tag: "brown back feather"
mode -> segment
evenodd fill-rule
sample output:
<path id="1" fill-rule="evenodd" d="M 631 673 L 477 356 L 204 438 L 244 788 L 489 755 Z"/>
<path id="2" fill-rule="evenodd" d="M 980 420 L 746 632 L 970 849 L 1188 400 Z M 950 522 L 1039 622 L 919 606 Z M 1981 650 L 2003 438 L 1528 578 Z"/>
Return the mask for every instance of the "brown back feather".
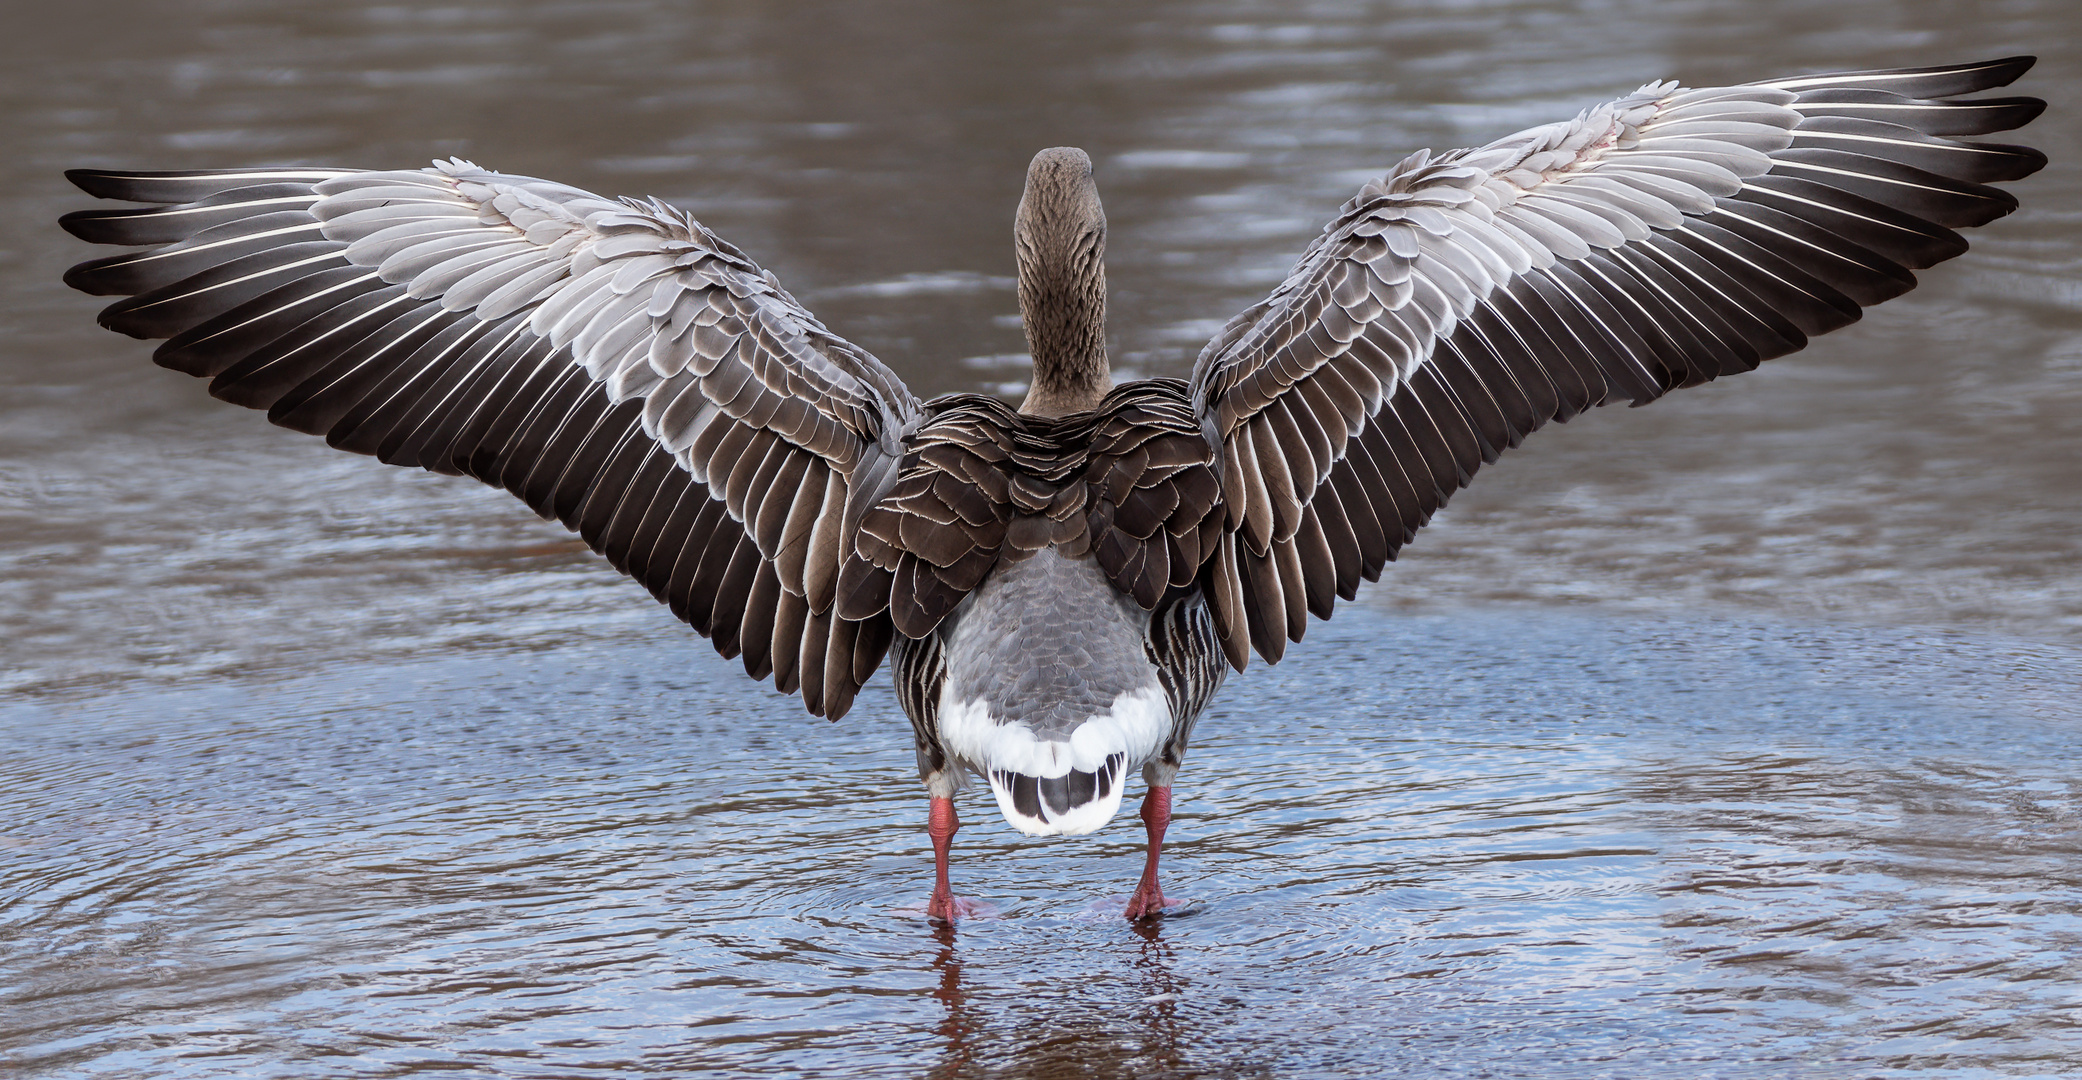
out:
<path id="1" fill-rule="evenodd" d="M 1155 609 L 1169 592 L 1192 586 L 1221 532 L 1216 458 L 1179 379 L 1130 383 L 1109 393 L 1094 410 L 1054 418 L 1021 413 L 995 398 L 969 394 L 947 395 L 925 404 L 925 420 L 911 437 L 893 489 L 863 516 L 855 545 L 840 573 L 840 616 L 850 620 L 870 619 L 886 609 L 897 632 L 916 639 L 929 634 L 1001 562 L 1021 560 L 1050 545 L 1073 558 L 1090 553 L 1113 583 L 1145 609 Z"/>

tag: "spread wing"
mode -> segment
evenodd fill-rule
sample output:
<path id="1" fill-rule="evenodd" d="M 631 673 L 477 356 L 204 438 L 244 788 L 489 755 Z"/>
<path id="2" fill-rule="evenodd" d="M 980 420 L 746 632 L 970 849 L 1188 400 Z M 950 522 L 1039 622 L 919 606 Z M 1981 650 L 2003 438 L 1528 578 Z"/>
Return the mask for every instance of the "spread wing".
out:
<path id="1" fill-rule="evenodd" d="M 150 247 L 73 267 L 65 281 L 89 293 L 126 295 L 101 314 L 102 325 L 139 337 L 168 339 L 154 355 L 161 365 L 209 379 L 211 393 L 347 450 L 501 486 L 572 529 L 755 676 L 800 693 L 811 713 L 839 717 L 884 657 L 893 632 L 886 613 L 854 621 L 834 610 L 843 539 L 868 502 L 891 482 L 919 405 L 894 374 L 868 353 L 830 333 L 767 273 L 684 213 L 655 201 L 611 200 L 550 182 L 497 174 L 454 160 L 420 171 L 289 169 L 188 173 L 69 172 L 87 193 L 157 205 L 69 214 L 61 224 L 87 241 Z"/>
<path id="2" fill-rule="evenodd" d="M 2033 98 L 1946 100 L 2009 83 L 2032 65 L 2028 56 L 1958 67 L 1823 75 L 1704 90 L 1655 83 L 1622 100 L 1473 149 L 1408 158 L 1349 202 L 1271 297 L 1231 321 L 1198 358 L 1190 385 L 1194 404 L 1221 442 L 1226 528 L 1209 567 L 1208 595 L 1229 660 L 1241 670 L 1251 646 L 1270 663 L 1303 636 L 1307 614 L 1328 618 L 1337 597 L 1350 599 L 1478 468 L 1543 424 L 1616 399 L 1638 404 L 1793 351 L 1915 285 L 1912 273 L 1966 250 L 1957 228 L 1984 224 L 2014 209 L 2014 197 L 1986 185 L 2032 174 L 2046 159 L 2031 149 L 1952 139 L 2020 127 L 2045 107 Z"/>

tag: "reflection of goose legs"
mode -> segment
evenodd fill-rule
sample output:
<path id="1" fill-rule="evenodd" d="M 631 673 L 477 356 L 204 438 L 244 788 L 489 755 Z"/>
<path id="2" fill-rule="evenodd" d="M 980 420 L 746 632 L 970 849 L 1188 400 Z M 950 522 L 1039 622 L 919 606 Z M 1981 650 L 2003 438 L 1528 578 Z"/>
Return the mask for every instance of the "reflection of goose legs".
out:
<path id="1" fill-rule="evenodd" d="M 1163 837 L 1171 817 L 1171 790 L 1168 785 L 1154 786 L 1149 787 L 1139 815 L 1146 825 L 1148 844 L 1145 868 L 1139 885 L 1127 904 L 1125 915 L 1130 920 L 1161 914 L 1167 905 L 1158 881 L 1158 867 Z"/>
<path id="2" fill-rule="evenodd" d="M 941 922 L 932 929 L 938 950 L 932 965 L 939 977 L 939 984 L 933 995 L 944 1008 L 944 1017 L 937 1030 L 944 1042 L 942 1061 L 927 1075 L 932 1078 L 951 1077 L 965 1074 L 973 1053 L 967 1041 L 981 1027 L 978 1019 L 971 1015 L 962 983 L 962 965 L 955 948 L 956 934 L 951 923 Z"/>

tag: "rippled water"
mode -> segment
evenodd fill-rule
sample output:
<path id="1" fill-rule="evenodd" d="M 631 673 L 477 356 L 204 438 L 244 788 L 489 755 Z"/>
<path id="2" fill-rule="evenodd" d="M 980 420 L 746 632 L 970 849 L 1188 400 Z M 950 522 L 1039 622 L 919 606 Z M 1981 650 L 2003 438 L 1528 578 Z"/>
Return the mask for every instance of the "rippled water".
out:
<path id="1" fill-rule="evenodd" d="M 1615 1075 L 1684 1066 L 1699 1075 L 1888 1076 L 1941 1066 L 2056 1075 L 2075 1065 L 2082 936 L 2077 712 L 2064 693 L 2082 681 L 2082 658 L 2056 648 L 1962 637 L 1715 621 L 1635 621 L 1524 611 L 1420 617 L 1360 609 L 1322 630 L 1315 681 L 1340 673 L 1333 700 L 1307 678 L 1245 678 L 1216 705 L 1182 784 L 1168 879 L 1195 907 L 1143 929 L 1093 909 L 1129 887 L 1140 861 L 1134 829 L 1056 842 L 1023 840 L 973 810 L 953 867 L 959 887 L 1001 911 L 947 935 L 916 918 L 931 866 L 899 717 L 884 686 L 844 723 L 810 730 L 788 702 L 744 695 L 726 665 L 665 632 L 521 657 L 438 659 L 8 708 L 6 878 L 4 1039 L 29 1075 L 387 1075 L 415 1070 L 528 1076 L 745 1074 L 1132 1076 Z"/>
<path id="2" fill-rule="evenodd" d="M 2073 776 L 2082 724 L 2082 175 L 2072 92 L 2082 79 L 2082 15 L 2062 0 L 1967 5 L 1612 3 L 1564 14 L 1530 3 L 1056 5 L 535 3 L 375 6 L 191 0 L 16 12 L 0 52 L 0 756 L 0 1071 L 32 1076 L 735 1075 L 1006 1076 L 2062 1076 L 2082 1071 L 2082 805 Z M 1408 149 L 1476 142 L 1673 74 L 1695 82 L 2024 52 L 2045 56 L 2022 89 L 2055 104 L 2026 134 L 2055 164 L 2016 188 L 2026 207 L 1864 323 L 1744 378 L 1549 430 L 1485 473 L 1374 589 L 1275 668 L 1231 680 L 1182 776 L 1168 881 L 1194 908 L 1142 929 L 1095 914 L 1140 868 L 1132 820 L 1080 841 L 1020 839 L 975 801 L 957 843 L 956 884 L 1001 912 L 945 934 L 915 917 L 931 869 L 902 718 L 882 683 L 835 726 L 756 686 L 562 534 L 495 492 L 347 458 L 222 405 L 91 323 L 96 304 L 56 280 L 84 251 L 50 223 L 82 202 L 57 175 L 71 165 L 413 164 L 436 154 L 685 205 L 773 269 L 832 326 L 882 356 L 923 394 L 1019 382 L 1008 225 L 1027 157 L 1052 143 L 1090 149 L 1109 212 L 1114 356 L 1135 374 L 1181 374 L 1220 319 L 1263 295 L 1337 202 Z"/>

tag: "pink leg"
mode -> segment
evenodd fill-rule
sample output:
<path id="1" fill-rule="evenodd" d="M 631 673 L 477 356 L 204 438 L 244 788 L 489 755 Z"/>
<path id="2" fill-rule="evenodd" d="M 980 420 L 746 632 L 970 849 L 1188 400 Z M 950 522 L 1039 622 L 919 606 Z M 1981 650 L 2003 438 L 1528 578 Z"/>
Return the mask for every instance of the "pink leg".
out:
<path id="1" fill-rule="evenodd" d="M 952 924 L 960 912 L 959 907 L 951 892 L 949 877 L 949 857 L 952 839 L 959 827 L 956 811 L 951 798 L 931 797 L 928 830 L 934 848 L 936 867 L 936 884 L 926 909 L 928 917 Z"/>
<path id="2" fill-rule="evenodd" d="M 1149 788 L 1139 815 L 1146 825 L 1148 845 L 1145 869 L 1137 889 L 1128 902 L 1125 914 L 1130 921 L 1162 913 L 1166 906 L 1157 875 L 1163 837 L 1171 817 L 1171 789 L 1167 786 Z"/>

